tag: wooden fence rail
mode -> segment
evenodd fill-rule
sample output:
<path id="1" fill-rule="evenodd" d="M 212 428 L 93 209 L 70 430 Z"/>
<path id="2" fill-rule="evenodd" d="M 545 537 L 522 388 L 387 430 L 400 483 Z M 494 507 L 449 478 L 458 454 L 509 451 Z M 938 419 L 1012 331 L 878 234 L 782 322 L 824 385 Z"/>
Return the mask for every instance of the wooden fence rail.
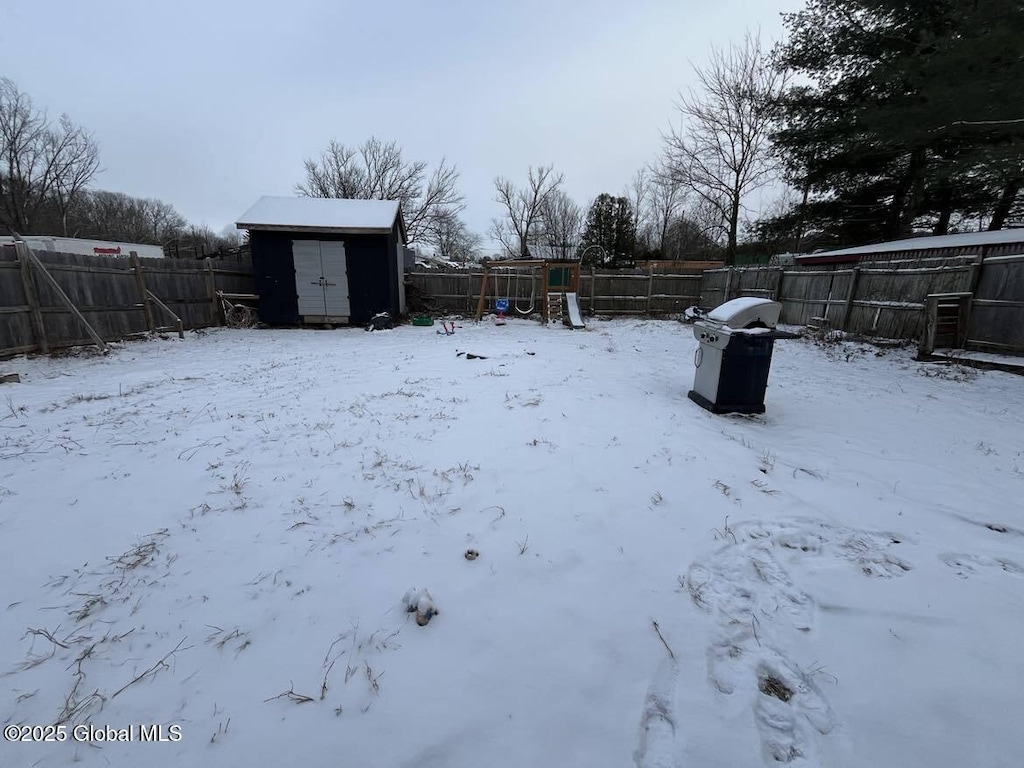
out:
<path id="1" fill-rule="evenodd" d="M 581 311 L 598 315 L 657 314 L 680 312 L 697 303 L 701 292 L 701 274 L 666 274 L 650 269 L 642 272 L 602 271 L 594 270 L 581 272 L 577 294 Z M 474 313 L 484 273 L 476 270 L 414 270 L 407 273 L 407 279 L 420 293 L 431 298 L 439 311 Z M 538 271 L 525 268 L 517 274 L 492 276 L 496 284 L 489 286 L 487 310 L 492 311 L 495 297 L 507 298 L 513 308 L 517 306 L 524 310 L 540 300 L 540 277 Z"/>
<path id="2" fill-rule="evenodd" d="M 905 267 L 857 266 L 839 269 L 817 269 L 754 267 L 705 270 L 700 305 L 707 308 L 739 296 L 760 296 L 778 301 L 783 305 L 781 322 L 895 339 L 920 339 L 925 327 L 925 304 L 929 295 L 969 291 L 976 274 L 982 269 L 982 260 L 955 258 L 943 265 L 923 267 Z"/>
<path id="3" fill-rule="evenodd" d="M 783 303 L 782 322 L 895 339 L 924 339 L 931 297 L 965 293 L 973 297 L 962 316 L 958 335 L 969 348 L 1024 353 L 1024 255 L 1002 255 L 985 259 L 969 256 L 861 264 L 842 268 L 804 267 L 736 267 L 709 269 L 697 274 L 671 274 L 651 269 L 631 272 L 592 271 L 581 273 L 578 293 L 582 312 L 600 315 L 624 315 L 678 313 L 695 304 L 707 310 L 733 298 L 744 296 L 764 297 Z M 422 293 L 433 298 L 439 311 L 472 313 L 483 272 L 421 269 L 410 272 L 406 278 Z M 520 275 L 504 275 L 489 294 L 508 298 L 513 306 L 528 307 L 537 283 L 525 269 Z"/>
<path id="4" fill-rule="evenodd" d="M 582 312 L 598 315 L 676 314 L 693 305 L 708 309 L 737 296 L 759 296 L 782 302 L 782 321 L 896 339 L 960 338 L 968 348 L 1024 354 L 1024 254 L 985 258 L 964 257 L 837 268 L 765 267 L 736 267 L 675 274 L 654 269 L 626 271 L 582 271 L 577 293 Z M 218 292 L 229 296 L 254 294 L 251 261 L 189 261 L 111 257 L 35 252 L 40 268 L 27 259 L 19 259 L 14 249 L 0 248 L 0 357 L 90 343 L 89 327 L 105 342 L 158 330 L 158 319 L 173 316 L 187 329 L 223 324 Z M 406 277 L 419 294 L 430 297 L 439 311 L 473 314 L 484 274 L 481 270 L 413 270 Z M 517 274 L 503 274 L 489 292 L 491 298 L 508 298 L 511 305 L 525 311 L 540 305 L 540 273 L 525 269 Z M 935 299 L 952 295 L 965 296 L 956 312 L 948 300 Z"/>
<path id="5" fill-rule="evenodd" d="M 0 356 L 44 352 L 56 348 L 118 340 L 157 330 L 157 315 L 179 318 L 182 330 L 221 324 L 215 292 L 253 293 L 252 262 L 207 260 L 200 262 L 136 257 L 134 253 L 128 258 L 33 251 L 28 258 L 19 258 L 19 248 L 0 248 Z"/>

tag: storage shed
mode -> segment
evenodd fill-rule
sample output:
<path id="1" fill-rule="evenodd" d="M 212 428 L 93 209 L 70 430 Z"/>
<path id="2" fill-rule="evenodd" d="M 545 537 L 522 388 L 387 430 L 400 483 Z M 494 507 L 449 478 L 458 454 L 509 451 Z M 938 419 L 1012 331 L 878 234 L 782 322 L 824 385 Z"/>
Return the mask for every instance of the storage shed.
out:
<path id="1" fill-rule="evenodd" d="M 374 314 L 387 310 L 395 318 L 405 313 L 404 272 L 405 227 L 398 201 L 264 196 L 238 219 L 236 228 L 248 231 L 260 320 L 271 325 L 320 324 L 366 324 Z"/>

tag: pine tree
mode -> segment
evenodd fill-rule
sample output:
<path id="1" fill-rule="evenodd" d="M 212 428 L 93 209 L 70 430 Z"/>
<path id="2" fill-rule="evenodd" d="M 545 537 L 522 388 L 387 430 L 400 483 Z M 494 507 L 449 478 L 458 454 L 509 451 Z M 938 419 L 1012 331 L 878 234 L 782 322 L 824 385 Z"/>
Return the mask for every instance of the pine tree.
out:
<path id="1" fill-rule="evenodd" d="M 1024 14 L 1019 0 L 811 0 L 804 10 L 784 17 L 789 36 L 777 52 L 778 63 L 813 83 L 789 89 L 782 106 L 782 126 L 773 138 L 787 168 L 788 181 L 805 193 L 806 202 L 788 218 L 798 232 L 808 225 L 818 224 L 844 242 L 868 242 L 908 235 L 923 222 L 944 233 L 954 218 L 992 218 L 992 226 L 1002 226 L 1020 194 L 1024 148 L 1024 103 L 1020 96 L 1024 73 Z"/>
<path id="2" fill-rule="evenodd" d="M 632 205 L 628 198 L 602 193 L 595 199 L 588 212 L 581 241 L 580 250 L 585 266 L 596 266 L 619 267 L 631 263 L 634 257 L 636 245 L 636 220 Z"/>

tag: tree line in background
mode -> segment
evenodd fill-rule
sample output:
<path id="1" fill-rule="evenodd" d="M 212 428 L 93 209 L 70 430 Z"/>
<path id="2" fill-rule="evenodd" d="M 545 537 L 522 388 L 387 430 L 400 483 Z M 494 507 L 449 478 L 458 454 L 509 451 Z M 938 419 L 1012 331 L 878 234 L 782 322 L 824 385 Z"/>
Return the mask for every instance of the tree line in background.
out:
<path id="1" fill-rule="evenodd" d="M 628 266 L 638 259 L 762 259 L 774 253 L 863 244 L 910 236 L 996 229 L 1024 222 L 1024 101 L 1021 97 L 1024 75 L 1024 7 L 1019 0 L 809 0 L 803 10 L 783 15 L 786 39 L 769 50 L 752 34 L 712 53 L 707 64 L 695 68 L 696 84 L 675 104 L 679 123 L 663 135 L 663 150 L 616 195 L 605 191 L 582 208 L 561 189 L 565 178 L 550 165 L 529 168 L 524 183 L 495 178 L 495 199 L 504 214 L 492 222 L 489 234 L 507 257 L 576 257 L 595 266 Z M 463 200 L 456 190 L 458 173 L 443 163 L 426 184 L 424 163 L 411 164 L 414 192 L 403 206 L 422 226 L 415 239 L 446 259 L 469 260 L 478 253 L 480 240 L 458 219 Z M 342 152 L 347 164 L 339 178 L 357 177 L 359 196 L 383 196 L 383 186 L 371 183 L 375 156 L 383 146 L 392 160 L 401 153 L 396 146 L 372 139 L 362 148 Z M 334 144 L 319 162 L 307 161 L 308 180 L 298 191 L 335 196 L 352 185 L 317 183 L 331 173 Z M 403 163 L 387 166 L 397 175 Z"/>
<path id="2" fill-rule="evenodd" d="M 123 193 L 90 189 L 90 185 L 100 170 L 99 147 L 93 136 L 64 113 L 54 121 L 9 79 L 0 78 L 0 229 L 26 236 L 41 235 L 123 241 L 164 246 L 165 254 L 193 257 L 216 252 L 239 243 L 236 233 L 215 234 L 208 226 L 190 224 L 168 203 L 154 199 L 133 197 Z"/>
<path id="3" fill-rule="evenodd" d="M 870 243 L 915 235 L 998 229 L 1024 222 L 1024 44 L 1024 6 L 1020 0 L 808 0 L 803 10 L 783 15 L 786 38 L 770 50 L 753 34 L 713 52 L 706 64 L 695 68 L 695 86 L 681 94 L 675 106 L 678 123 L 664 134 L 662 150 L 616 194 L 604 191 L 582 207 L 563 190 L 564 176 L 551 165 L 530 166 L 522 183 L 498 176 L 493 196 L 502 211 L 487 233 L 508 258 L 581 258 L 587 266 L 630 266 L 638 259 L 688 259 L 761 260 L 774 253 Z M 229 243 L 206 228 L 191 226 L 167 203 L 88 188 L 99 168 L 99 149 L 91 135 L 64 115 L 52 122 L 10 80 L 0 80 L 0 223 L 24 234 L 42 233 L 211 248 Z M 398 143 L 372 137 L 356 147 L 333 141 L 319 157 L 305 160 L 305 180 L 296 185 L 298 195 L 400 200 L 411 245 L 432 250 L 441 259 L 463 263 L 480 257 L 483 238 L 465 225 L 458 170 L 444 159 L 432 169 L 426 161 L 407 159 Z"/>

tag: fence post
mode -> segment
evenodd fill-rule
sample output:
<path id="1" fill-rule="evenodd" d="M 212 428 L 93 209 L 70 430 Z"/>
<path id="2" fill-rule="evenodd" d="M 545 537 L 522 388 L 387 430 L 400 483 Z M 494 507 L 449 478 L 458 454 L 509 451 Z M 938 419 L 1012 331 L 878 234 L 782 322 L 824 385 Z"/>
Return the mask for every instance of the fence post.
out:
<path id="1" fill-rule="evenodd" d="M 490 268 L 489 264 L 483 264 L 483 271 L 480 286 L 480 290 L 475 317 L 477 321 L 481 320 L 486 306 L 486 293 L 489 277 Z M 469 284 L 469 289 L 471 292 L 472 284 L 472 270 L 467 277 L 467 281 Z"/>
<path id="2" fill-rule="evenodd" d="M 646 311 L 647 315 L 651 315 L 651 305 L 653 289 L 654 270 L 653 266 L 648 266 L 648 279 L 646 303 Z"/>
<path id="3" fill-rule="evenodd" d="M 730 294 L 732 286 L 734 267 L 731 266 L 727 268 L 727 276 L 724 290 L 723 303 L 730 301 Z"/>
<path id="4" fill-rule="evenodd" d="M 777 270 L 774 291 L 774 300 L 782 303 L 782 287 L 784 276 L 784 268 L 780 266 Z"/>
<path id="5" fill-rule="evenodd" d="M 41 313 L 36 285 L 29 258 L 27 254 L 28 245 L 19 240 L 15 242 L 16 253 L 18 257 L 24 294 L 29 311 L 34 343 L 38 346 L 41 354 L 49 354 L 49 348 Z"/>
<path id="6" fill-rule="evenodd" d="M 966 349 L 969 334 L 968 329 L 970 314 L 973 307 L 974 295 L 972 292 L 971 295 L 960 300 L 958 311 L 957 344 L 959 349 Z"/>
<path id="7" fill-rule="evenodd" d="M 938 296 L 926 296 L 924 304 L 924 329 L 920 340 L 918 350 L 918 359 L 923 359 L 930 355 L 934 349 L 934 345 L 937 319 Z"/>
<path id="8" fill-rule="evenodd" d="M 595 300 L 596 278 L 596 268 L 593 264 L 591 267 L 591 278 L 590 305 L 589 310 L 593 315 L 595 312 Z"/>
<path id="9" fill-rule="evenodd" d="M 984 252 L 982 252 L 974 263 L 969 288 L 970 296 L 967 300 L 967 307 L 963 310 L 961 314 L 963 325 L 963 347 L 966 347 L 967 340 L 969 335 L 969 326 L 974 304 L 974 298 L 979 286 L 984 267 Z"/>
<path id="10" fill-rule="evenodd" d="M 851 272 L 850 287 L 847 295 L 841 320 L 840 329 L 846 332 L 852 310 L 852 306 L 855 296 L 860 274 L 860 266 L 854 266 Z"/>
<path id="11" fill-rule="evenodd" d="M 211 257 L 205 257 L 204 262 L 206 273 L 206 280 L 211 303 L 211 325 L 215 325 L 219 326 L 225 324 L 221 319 L 220 305 L 218 301 L 216 283 L 216 277 L 213 268 Z"/>
<path id="12" fill-rule="evenodd" d="M 156 327 L 146 288 L 144 277 L 139 259 L 136 251 L 130 251 L 129 257 L 131 268 L 133 269 L 138 292 L 143 307 L 147 329 L 150 334 L 155 332 Z"/>
<path id="13" fill-rule="evenodd" d="M 546 328 L 550 320 L 551 316 L 549 302 L 549 280 L 550 276 L 546 261 L 541 266 L 542 273 L 541 280 L 541 293 L 543 300 L 542 318 Z"/>

